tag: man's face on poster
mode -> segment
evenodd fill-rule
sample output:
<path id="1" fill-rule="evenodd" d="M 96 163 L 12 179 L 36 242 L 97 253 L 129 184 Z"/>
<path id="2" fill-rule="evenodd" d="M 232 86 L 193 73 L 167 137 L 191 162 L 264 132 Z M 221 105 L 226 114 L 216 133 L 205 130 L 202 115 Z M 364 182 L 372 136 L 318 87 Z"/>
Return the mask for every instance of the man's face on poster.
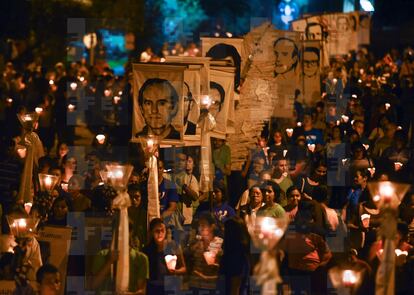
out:
<path id="1" fill-rule="evenodd" d="M 322 26 L 318 24 L 313 24 L 315 25 L 310 25 L 307 30 L 307 36 L 306 36 L 308 40 L 320 40 L 324 39 L 322 37 L 323 30 L 322 32 Z"/>
<path id="2" fill-rule="evenodd" d="M 294 65 L 297 61 L 298 57 L 295 53 L 295 45 L 293 41 L 285 39 L 287 40 L 281 40 L 277 42 L 274 46 L 274 51 L 276 59 L 275 64 L 275 74 L 283 74 L 288 72 L 292 70 Z"/>
<path id="3" fill-rule="evenodd" d="M 146 123 L 151 129 L 155 135 L 159 135 L 170 125 L 173 114 L 174 108 L 174 103 L 172 99 L 172 94 L 170 89 L 163 84 L 157 83 L 149 86 L 145 89 L 143 93 L 142 110 L 143 116 Z"/>
<path id="4" fill-rule="evenodd" d="M 350 26 L 349 27 L 349 22 L 348 18 L 344 17 L 339 17 L 337 20 L 337 31 L 340 32 L 346 32 L 348 31 Z"/>
<path id="5" fill-rule="evenodd" d="M 319 59 L 318 55 L 314 52 L 310 51 L 305 51 L 303 55 L 303 67 L 304 65 L 303 71 L 304 75 L 308 77 L 312 77 L 316 75 L 319 67 Z"/>

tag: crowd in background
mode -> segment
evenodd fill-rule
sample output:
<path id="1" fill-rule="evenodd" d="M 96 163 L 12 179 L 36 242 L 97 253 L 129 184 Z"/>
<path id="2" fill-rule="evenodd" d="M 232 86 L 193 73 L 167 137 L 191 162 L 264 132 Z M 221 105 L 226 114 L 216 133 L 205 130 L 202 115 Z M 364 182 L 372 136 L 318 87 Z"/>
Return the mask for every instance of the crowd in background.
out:
<path id="1" fill-rule="evenodd" d="M 239 178 L 235 178 L 231 166 L 230 147 L 221 139 L 212 139 L 215 175 L 213 192 L 201 193 L 199 186 L 198 154 L 189 149 L 180 149 L 168 163 L 161 151 L 158 161 L 160 217 L 147 224 L 147 172 L 145 158 L 133 154 L 123 159 L 116 147 L 127 147 L 130 135 L 131 103 L 130 65 L 124 77 L 116 77 L 108 66 L 100 63 L 91 68 L 85 61 L 68 64 L 59 63 L 50 68 L 45 67 L 39 57 L 25 64 L 6 63 L 0 80 L 1 144 L 0 175 L 1 229 L 3 237 L 9 234 L 6 214 L 27 214 L 22 203 L 16 201 L 25 156 L 18 152 L 23 131 L 16 115 L 40 108 L 37 131 L 45 150 L 34 171 L 59 176 L 59 182 L 45 203 L 38 195 L 39 186 L 36 176 L 33 189 L 34 203 L 29 215 L 41 218 L 41 225 L 71 226 L 71 215 L 81 211 L 87 216 L 110 218 L 113 214 L 110 203 L 116 194 L 112 188 L 103 183 L 99 173 L 105 161 L 124 160 L 136 166 L 127 187 L 133 205 L 128 209 L 130 225 L 130 291 L 135 294 L 160 294 L 185 290 L 193 294 L 248 294 L 259 289 L 250 275 L 260 253 L 251 244 L 244 220 L 246 216 L 290 217 L 290 225 L 275 254 L 285 287 L 306 294 L 327 294 L 329 289 L 328 270 L 337 265 L 345 265 L 362 272 L 362 283 L 354 293 L 373 295 L 376 271 L 381 258 L 382 242 L 376 234 L 382 217 L 367 188 L 367 183 L 374 180 L 388 180 L 413 184 L 414 177 L 413 145 L 414 113 L 414 51 L 409 48 L 401 52 L 395 49 L 378 60 L 366 49 L 332 61 L 330 68 L 324 69 L 321 100 L 311 107 L 295 101 L 295 126 L 275 124 L 264 130 L 251 150 Z M 414 267 L 414 191 L 412 187 L 399 206 L 398 234 L 395 239 L 396 248 L 409 254 L 398 258 L 396 264 L 396 294 L 409 294 L 413 287 Z M 110 249 L 110 243 L 103 242 L 90 263 L 82 256 L 70 255 L 66 275 L 91 278 L 84 286 L 98 292 L 112 291 L 111 266 L 118 260 L 118 253 Z M 49 255 L 34 237 L 25 244 L 24 261 L 28 268 L 26 275 L 29 280 L 36 280 L 50 289 L 60 289 L 60 281 L 57 270 L 48 264 Z M 76 152 L 75 127 L 79 125 L 87 126 L 94 134 L 102 133 L 108 136 L 102 145 L 95 138 L 82 153 Z M 0 279 L 13 280 L 13 255 L 3 242 L 0 263 Z M 152 60 L 153 55 L 149 49 L 139 57 L 143 61 Z M 190 46 L 188 56 L 198 55 L 194 46 Z M 55 280 L 45 281 L 45 273 L 55 275 Z M 234 196 L 235 186 L 245 192 Z M 76 164 L 81 161 L 87 164 L 83 168 Z M 169 262 L 173 256 L 174 266 Z"/>

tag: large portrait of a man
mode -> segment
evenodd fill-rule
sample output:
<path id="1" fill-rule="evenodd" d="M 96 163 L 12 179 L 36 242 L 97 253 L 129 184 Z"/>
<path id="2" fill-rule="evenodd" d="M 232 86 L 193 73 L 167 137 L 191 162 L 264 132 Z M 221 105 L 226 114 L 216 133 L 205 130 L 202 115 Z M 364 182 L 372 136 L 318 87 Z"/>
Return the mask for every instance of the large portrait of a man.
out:
<path id="1" fill-rule="evenodd" d="M 295 42 L 290 39 L 285 37 L 281 37 L 274 42 L 273 47 L 275 58 L 274 77 L 283 77 L 287 79 L 291 76 L 296 76 L 295 72 L 299 61 L 299 50 Z"/>
<path id="2" fill-rule="evenodd" d="M 306 77 L 311 78 L 315 77 L 318 73 L 320 64 L 320 49 L 315 47 L 305 47 L 303 51 L 303 75 Z"/>
<path id="3" fill-rule="evenodd" d="M 152 78 L 145 81 L 139 91 L 138 98 L 138 103 L 146 124 L 142 131 L 138 132 L 135 136 L 142 136 L 153 135 L 163 139 L 180 139 L 180 132 L 172 126 L 172 118 L 174 118 L 178 111 L 179 99 L 178 93 L 169 81 L 165 79 L 156 78 Z"/>
<path id="4" fill-rule="evenodd" d="M 146 65 L 138 64 L 134 66 L 134 107 L 133 130 L 133 141 L 143 137 L 153 137 L 161 142 L 170 141 L 181 141 L 183 137 L 183 79 L 185 66 L 172 66 L 167 64 L 159 65 Z"/>

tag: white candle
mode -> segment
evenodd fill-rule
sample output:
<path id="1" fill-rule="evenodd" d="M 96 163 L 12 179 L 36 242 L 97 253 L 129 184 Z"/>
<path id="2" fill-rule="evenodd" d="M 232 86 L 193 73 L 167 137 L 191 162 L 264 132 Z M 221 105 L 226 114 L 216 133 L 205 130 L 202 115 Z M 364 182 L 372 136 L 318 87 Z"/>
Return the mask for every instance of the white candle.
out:
<path id="1" fill-rule="evenodd" d="M 357 282 L 357 278 L 354 271 L 352 270 L 344 270 L 342 277 L 343 283 L 344 285 L 348 287 L 352 286 Z"/>
<path id="2" fill-rule="evenodd" d="M 75 110 L 75 106 L 73 104 L 69 104 L 67 108 L 68 108 L 69 112 L 73 112 Z"/>
<path id="3" fill-rule="evenodd" d="M 96 138 L 99 144 L 104 144 L 105 140 L 105 138 L 106 138 L 104 134 L 99 134 L 95 136 L 97 137 Z"/>
<path id="4" fill-rule="evenodd" d="M 166 255 L 165 257 L 165 261 L 168 269 L 171 270 L 175 270 L 176 267 L 177 257 L 176 255 Z"/>
<path id="5" fill-rule="evenodd" d="M 111 95 L 111 90 L 107 89 L 104 90 L 104 95 L 107 97 Z"/>
<path id="6" fill-rule="evenodd" d="M 309 150 L 313 153 L 315 149 L 315 144 L 309 144 L 307 145 Z"/>
<path id="7" fill-rule="evenodd" d="M 293 128 L 287 128 L 286 131 L 288 137 L 292 137 L 293 133 L 294 129 L 293 131 Z"/>
<path id="8" fill-rule="evenodd" d="M 121 99 L 121 97 L 119 96 L 114 96 L 113 99 L 115 104 L 118 104 Z"/>

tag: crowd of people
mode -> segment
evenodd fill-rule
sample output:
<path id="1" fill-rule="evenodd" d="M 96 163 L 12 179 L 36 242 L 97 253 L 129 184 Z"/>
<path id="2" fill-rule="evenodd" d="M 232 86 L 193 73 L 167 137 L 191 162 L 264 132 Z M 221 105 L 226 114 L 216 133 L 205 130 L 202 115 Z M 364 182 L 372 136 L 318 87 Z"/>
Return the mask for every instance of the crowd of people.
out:
<path id="1" fill-rule="evenodd" d="M 212 139 L 212 156 L 215 174 L 212 192 L 201 192 L 199 183 L 198 154 L 184 148 L 176 151 L 172 165 L 159 152 L 158 169 L 160 217 L 147 222 L 147 192 L 148 170 L 145 166 L 145 157 L 122 158 L 136 167 L 127 184 L 131 205 L 128 209 L 130 235 L 129 294 L 163 294 L 169 292 L 192 294 L 251 294 L 259 291 L 252 274 L 261 253 L 252 245 L 245 221 L 246 217 L 266 216 L 276 218 L 289 217 L 290 224 L 278 247 L 273 250 L 283 280 L 279 292 L 290 290 L 298 294 L 328 294 L 332 286 L 328 277 L 329 270 L 339 265 L 361 272 L 361 284 L 351 292 L 358 294 L 373 294 L 375 289 L 375 274 L 381 260 L 382 242 L 377 233 L 381 223 L 381 214 L 368 189 L 368 182 L 387 180 L 412 184 L 414 179 L 413 135 L 414 107 L 414 52 L 409 48 L 402 53 L 394 49 L 378 60 L 365 49 L 333 61 L 330 68 L 325 69 L 321 82 L 323 93 L 320 101 L 310 107 L 295 101 L 296 126 L 273 125 L 257 137 L 257 145 L 251 148 L 242 172 L 231 171 L 231 149 L 223 139 Z M 71 226 L 71 214 L 82 212 L 87 216 L 112 218 L 111 202 L 117 193 L 102 181 L 99 173 L 106 161 L 118 161 L 122 156 L 115 146 L 127 146 L 130 134 L 130 115 L 124 112 L 131 109 L 130 67 L 124 77 L 116 77 L 109 67 L 88 67 L 84 61 L 66 65 L 59 63 L 49 69 L 44 66 L 39 57 L 25 64 L 7 63 L 0 79 L 0 94 L 1 128 L 0 188 L 1 232 L 5 242 L 10 232 L 6 216 L 34 216 L 41 219 L 41 226 Z M 69 255 L 67 276 L 85 277 L 85 288 L 101 294 L 113 291 L 112 267 L 119 258 L 119 253 L 111 248 L 110 241 L 104 241 L 90 260 L 84 255 Z M 394 240 L 396 248 L 407 253 L 396 260 L 396 294 L 409 294 L 413 287 L 414 267 L 414 191 L 412 187 L 403 198 L 399 207 L 398 233 Z M 34 202 L 29 213 L 17 197 L 24 163 L 24 132 L 16 115 L 35 110 L 39 117 L 37 131 L 44 148 L 35 166 L 33 189 Z M 59 271 L 48 262 L 50 255 L 33 236 L 22 245 L 25 251 L 21 262 L 26 268 L 25 277 L 32 281 L 37 280 L 41 287 L 57 291 L 60 287 Z M 12 280 L 16 277 L 14 245 L 2 242 L 0 261 L 0 280 Z M 76 141 L 75 127 L 83 123 L 95 134 L 107 134 L 103 143 L 94 138 L 91 146 L 79 153 L 74 145 Z M 53 174 L 59 179 L 53 191 L 46 196 L 39 192 L 38 173 Z M 82 103 L 80 96 L 93 99 L 93 103 Z M 245 192 L 235 196 L 235 188 Z M 76 164 L 81 161 L 87 164 L 82 167 Z"/>

